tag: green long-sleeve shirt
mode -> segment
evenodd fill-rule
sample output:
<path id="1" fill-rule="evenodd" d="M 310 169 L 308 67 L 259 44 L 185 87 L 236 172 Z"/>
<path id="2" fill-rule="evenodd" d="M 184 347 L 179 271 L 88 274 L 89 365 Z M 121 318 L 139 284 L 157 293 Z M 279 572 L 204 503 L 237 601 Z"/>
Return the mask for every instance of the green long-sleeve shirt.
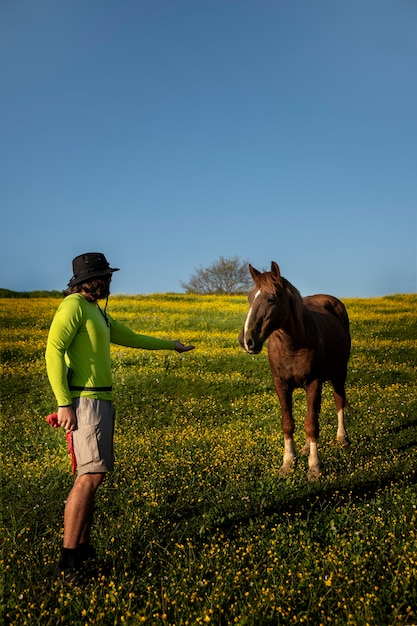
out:
<path id="1" fill-rule="evenodd" d="M 153 350 L 164 349 L 171 350 L 175 349 L 175 342 L 146 336 L 135 333 L 121 323 L 113 319 L 107 314 L 110 325 L 109 327 L 97 305 L 88 301 L 80 294 L 73 294 L 66 297 L 57 310 L 51 325 L 48 337 L 45 357 L 48 377 L 59 406 L 70 405 L 73 397 L 82 396 L 107 400 L 112 400 L 112 390 L 102 391 L 70 390 L 67 378 L 67 366 L 72 372 L 70 383 L 71 387 L 90 388 L 111 388 L 112 380 L 110 353 L 110 343 L 129 347 Z"/>

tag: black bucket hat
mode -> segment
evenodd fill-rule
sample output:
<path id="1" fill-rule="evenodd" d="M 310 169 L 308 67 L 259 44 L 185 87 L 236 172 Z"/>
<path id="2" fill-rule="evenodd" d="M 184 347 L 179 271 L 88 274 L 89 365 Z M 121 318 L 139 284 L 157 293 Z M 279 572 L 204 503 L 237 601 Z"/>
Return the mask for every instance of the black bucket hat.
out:
<path id="1" fill-rule="evenodd" d="M 111 268 L 106 258 L 103 253 L 89 252 L 75 257 L 72 262 L 73 270 L 73 276 L 69 281 L 68 286 L 71 287 L 77 284 L 91 280 L 91 279 L 107 275 L 119 270 L 119 268 Z"/>

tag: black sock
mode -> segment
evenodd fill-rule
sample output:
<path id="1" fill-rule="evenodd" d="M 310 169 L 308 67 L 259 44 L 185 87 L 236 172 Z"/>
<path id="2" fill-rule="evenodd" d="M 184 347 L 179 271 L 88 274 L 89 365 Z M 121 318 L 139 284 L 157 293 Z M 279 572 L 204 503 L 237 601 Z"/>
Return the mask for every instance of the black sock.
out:
<path id="1" fill-rule="evenodd" d="M 59 562 L 60 567 L 65 568 L 74 568 L 78 566 L 79 562 L 78 554 L 77 553 L 77 549 L 62 548 L 61 555 L 60 564 Z"/>

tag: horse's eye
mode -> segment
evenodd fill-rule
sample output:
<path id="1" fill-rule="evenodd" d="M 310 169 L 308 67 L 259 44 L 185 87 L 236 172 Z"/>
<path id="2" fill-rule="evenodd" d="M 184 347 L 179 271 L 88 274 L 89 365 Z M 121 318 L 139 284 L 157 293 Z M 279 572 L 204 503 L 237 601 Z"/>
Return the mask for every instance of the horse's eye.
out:
<path id="1" fill-rule="evenodd" d="M 274 304 L 276 301 L 276 297 L 274 296 L 268 296 L 267 300 L 268 304 Z"/>

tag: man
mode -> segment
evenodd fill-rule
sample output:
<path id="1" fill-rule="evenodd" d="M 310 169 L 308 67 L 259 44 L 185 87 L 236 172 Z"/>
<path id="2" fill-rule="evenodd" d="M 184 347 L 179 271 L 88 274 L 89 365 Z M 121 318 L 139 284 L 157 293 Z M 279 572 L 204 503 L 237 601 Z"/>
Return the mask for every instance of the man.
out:
<path id="1" fill-rule="evenodd" d="M 87 253 L 76 257 L 73 261 L 73 276 L 69 282 L 67 295 L 57 310 L 50 328 L 45 355 L 48 377 L 58 405 L 57 420 L 58 424 L 73 434 L 73 444 L 78 474 L 65 505 L 63 543 L 61 557 L 55 572 L 55 578 L 69 584 L 84 586 L 87 580 L 85 561 L 95 554 L 89 542 L 96 491 L 114 465 L 113 446 L 114 414 L 112 402 L 112 378 L 110 356 L 110 344 L 153 350 L 175 350 L 180 353 L 192 350 L 195 346 L 185 346 L 179 341 L 163 340 L 138 334 L 112 318 L 106 311 L 112 275 L 119 268 L 111 268 L 102 253 Z M 107 301 L 103 310 L 97 302 L 102 299 Z"/>

